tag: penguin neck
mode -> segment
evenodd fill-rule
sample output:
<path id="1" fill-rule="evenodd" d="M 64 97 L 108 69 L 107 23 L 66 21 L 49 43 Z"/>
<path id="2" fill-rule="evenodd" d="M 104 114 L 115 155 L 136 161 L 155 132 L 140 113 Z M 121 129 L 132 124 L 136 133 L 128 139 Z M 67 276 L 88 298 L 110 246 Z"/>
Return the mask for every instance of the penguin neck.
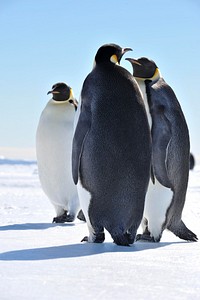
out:
<path id="1" fill-rule="evenodd" d="M 115 59 L 111 59 L 110 61 L 99 64 L 98 65 L 94 59 L 94 61 L 92 70 L 93 70 L 97 67 L 103 67 L 101 66 L 106 67 L 104 66 L 109 67 L 113 67 L 113 65 L 116 66 L 121 67 L 120 63 L 119 62 L 114 60 Z"/>
<path id="2" fill-rule="evenodd" d="M 154 74 L 151 78 L 137 78 L 135 79 L 146 81 L 144 80 L 148 80 L 152 82 L 152 84 L 157 82 L 161 77 L 162 79 L 162 76 L 160 71 L 157 67 Z"/>
<path id="3" fill-rule="evenodd" d="M 74 104 L 70 103 L 69 100 L 70 99 L 63 101 L 55 101 L 54 99 L 50 99 L 47 105 L 49 108 L 49 110 L 60 112 L 62 115 L 62 113 L 66 113 L 66 111 L 73 114 L 72 112 L 74 112 L 75 115 L 75 109 Z"/>
<path id="4" fill-rule="evenodd" d="M 142 95 L 143 101 L 147 115 L 147 117 L 150 129 L 152 128 L 152 118 L 150 112 L 149 106 L 147 93 L 146 89 L 146 85 L 145 80 L 147 80 L 143 78 L 139 78 L 135 77 L 136 80 L 138 84 Z M 147 79 L 151 81 L 151 84 L 153 84 L 157 82 L 162 76 L 160 71 L 157 67 L 154 75 L 150 78 Z"/>
<path id="5" fill-rule="evenodd" d="M 52 103 L 60 105 L 60 104 L 64 104 L 69 103 L 69 99 L 63 100 L 62 101 L 54 100 L 52 97 L 51 101 L 52 99 Z"/>
<path id="6" fill-rule="evenodd" d="M 146 85 L 144 80 L 143 79 L 135 78 L 139 86 L 142 97 L 146 112 L 149 125 L 150 129 L 152 128 L 152 119 L 149 108 L 147 96 L 146 89 Z"/>
<path id="7" fill-rule="evenodd" d="M 73 124 L 75 114 L 75 110 L 73 104 L 72 104 L 67 101 L 61 104 L 56 101 L 55 101 L 52 99 L 50 99 L 46 106 L 44 111 L 45 115 L 56 123 L 62 123 L 63 119 L 64 120 Z"/>
<path id="8" fill-rule="evenodd" d="M 157 67 L 156 69 L 153 76 L 148 78 L 136 77 L 134 75 L 134 79 L 135 78 L 137 82 L 148 80 L 152 82 L 153 83 L 157 82 L 161 77 L 162 79 L 162 76 L 160 71 Z"/>
<path id="9" fill-rule="evenodd" d="M 161 77 L 162 79 L 162 76 L 160 71 L 157 67 L 156 70 L 152 78 L 149 78 L 150 81 L 151 79 L 152 83 L 153 83 L 157 82 Z"/>

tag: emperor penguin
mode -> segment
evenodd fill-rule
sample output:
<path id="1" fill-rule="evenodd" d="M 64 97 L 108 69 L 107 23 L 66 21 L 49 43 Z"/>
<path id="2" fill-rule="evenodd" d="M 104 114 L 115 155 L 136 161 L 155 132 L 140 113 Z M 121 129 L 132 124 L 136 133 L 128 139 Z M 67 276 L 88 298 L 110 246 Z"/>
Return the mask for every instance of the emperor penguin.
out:
<path id="1" fill-rule="evenodd" d="M 95 58 L 94 68 L 84 81 L 81 93 L 81 103 L 80 112 L 73 140 L 72 163 L 73 179 L 78 188 L 80 204 L 87 222 L 89 232 L 89 236 L 84 237 L 82 241 L 98 243 L 103 242 L 105 238 L 104 229 L 108 231 L 116 244 L 119 245 L 127 246 L 133 243 L 135 239 L 136 233 L 142 219 L 146 191 L 148 186 L 150 175 L 151 151 L 151 141 L 149 128 L 145 110 L 140 92 L 137 84 L 131 73 L 119 65 L 121 58 L 131 48 L 122 48 L 115 44 L 105 44 L 98 49 Z"/>
<path id="2" fill-rule="evenodd" d="M 56 216 L 52 221 L 56 223 L 72 222 L 75 218 L 80 207 L 79 202 L 77 188 L 73 182 L 71 161 L 73 132 L 74 132 L 73 124 L 75 115 L 75 111 L 77 107 L 77 102 L 73 95 L 72 89 L 66 84 L 62 82 L 52 85 L 52 90 L 47 93 L 53 95 L 42 112 L 37 129 L 36 136 L 36 152 L 39 178 L 43 190 L 55 208 Z"/>
<path id="3" fill-rule="evenodd" d="M 127 58 L 131 63 L 133 67 L 133 75 L 137 81 L 143 93 L 145 105 L 151 130 L 152 140 L 152 180 L 149 186 L 146 198 L 143 221 L 143 234 L 137 236 L 137 240 L 143 240 L 155 242 L 159 242 L 165 229 L 169 230 L 181 239 L 192 241 L 197 241 L 197 236 L 185 226 L 182 220 L 182 212 L 184 207 L 188 182 L 190 148 L 189 133 L 186 121 L 183 112 L 175 94 L 171 87 L 166 83 L 162 76 L 160 71 L 155 62 L 147 58 L 143 57 L 136 60 Z"/>

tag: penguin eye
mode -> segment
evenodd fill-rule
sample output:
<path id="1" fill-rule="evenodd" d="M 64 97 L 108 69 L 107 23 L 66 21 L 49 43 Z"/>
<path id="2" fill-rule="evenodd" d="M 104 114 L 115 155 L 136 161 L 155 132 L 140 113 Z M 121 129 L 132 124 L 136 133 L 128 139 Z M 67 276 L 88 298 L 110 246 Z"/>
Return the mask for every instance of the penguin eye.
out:
<path id="1" fill-rule="evenodd" d="M 72 101 L 70 98 L 69 103 L 73 104 L 73 99 Z"/>

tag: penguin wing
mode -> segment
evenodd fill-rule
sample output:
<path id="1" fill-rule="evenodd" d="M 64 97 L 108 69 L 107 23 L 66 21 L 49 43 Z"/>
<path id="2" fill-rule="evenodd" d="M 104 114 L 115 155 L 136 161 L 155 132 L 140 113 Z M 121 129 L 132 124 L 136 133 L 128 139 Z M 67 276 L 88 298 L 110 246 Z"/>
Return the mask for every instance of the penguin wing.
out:
<path id="1" fill-rule="evenodd" d="M 81 154 L 82 154 L 83 146 L 88 133 L 90 129 L 91 123 L 91 114 L 89 110 L 84 110 L 86 109 L 82 110 L 79 116 L 78 122 L 76 128 L 73 139 L 72 152 L 72 174 L 75 185 L 78 181 L 79 170 Z"/>
<path id="2" fill-rule="evenodd" d="M 170 121 L 168 119 L 164 113 L 164 108 L 162 105 L 158 105 L 160 106 L 157 106 L 153 113 L 152 135 L 153 145 L 153 164 L 154 174 L 157 179 L 162 185 L 167 187 L 170 188 L 171 184 L 168 176 L 167 167 L 168 150 L 172 136 L 171 125 Z"/>

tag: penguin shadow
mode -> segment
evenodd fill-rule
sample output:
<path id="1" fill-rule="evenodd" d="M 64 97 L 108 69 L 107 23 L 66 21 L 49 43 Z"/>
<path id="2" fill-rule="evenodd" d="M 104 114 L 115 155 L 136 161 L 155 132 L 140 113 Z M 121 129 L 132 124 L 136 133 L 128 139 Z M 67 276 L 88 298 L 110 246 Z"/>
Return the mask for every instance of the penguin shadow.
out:
<path id="1" fill-rule="evenodd" d="M 22 230 L 44 230 L 46 229 L 55 227 L 60 226 L 65 227 L 74 226 L 74 223 L 26 223 L 22 224 L 13 224 L 4 226 L 0 226 L 0 231 L 4 231 L 15 230 L 19 231 Z"/>
<path id="2" fill-rule="evenodd" d="M 187 243 L 183 241 L 179 242 L 173 242 L 147 243 L 137 242 L 129 247 L 122 246 L 118 246 L 111 242 L 109 243 L 95 244 L 91 243 L 87 243 L 71 244 L 67 245 L 38 248 L 11 251 L 0 254 L 0 261 L 29 261 L 46 260 L 50 260 L 64 258 L 73 258 L 89 256 L 102 254 L 107 253 L 128 253 L 132 252 L 132 253 L 140 251 L 144 251 L 161 248 L 167 246 L 171 244 L 178 244 Z"/>

